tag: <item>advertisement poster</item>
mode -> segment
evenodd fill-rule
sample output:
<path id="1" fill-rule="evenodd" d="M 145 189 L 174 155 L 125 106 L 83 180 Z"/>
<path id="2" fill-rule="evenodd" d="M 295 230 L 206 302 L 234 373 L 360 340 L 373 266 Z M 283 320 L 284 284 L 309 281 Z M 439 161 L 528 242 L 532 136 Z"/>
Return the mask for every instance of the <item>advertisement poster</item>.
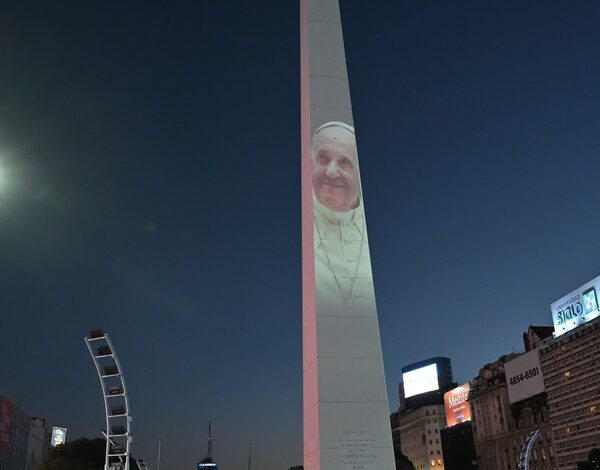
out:
<path id="1" fill-rule="evenodd" d="M 467 400 L 469 395 L 470 387 L 470 383 L 466 383 L 445 393 L 444 398 L 445 409 L 447 425 L 449 427 L 455 426 L 457 424 L 471 420 L 470 406 Z"/>
<path id="2" fill-rule="evenodd" d="M 514 403 L 545 391 L 544 381 L 539 358 L 538 350 L 532 350 L 510 361 L 505 364 L 505 372 L 508 390 L 509 402 Z"/>

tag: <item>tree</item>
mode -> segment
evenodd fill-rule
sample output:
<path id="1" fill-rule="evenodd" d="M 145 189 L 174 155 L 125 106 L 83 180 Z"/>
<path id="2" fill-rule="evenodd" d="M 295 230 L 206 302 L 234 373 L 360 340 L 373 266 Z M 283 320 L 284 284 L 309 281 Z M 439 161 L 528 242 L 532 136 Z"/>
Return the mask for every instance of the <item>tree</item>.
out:
<path id="1" fill-rule="evenodd" d="M 600 449 L 594 447 L 588 454 L 588 460 L 578 463 L 577 466 L 578 470 L 600 470 Z"/>
<path id="2" fill-rule="evenodd" d="M 52 448 L 48 460 L 40 466 L 39 470 L 103 470 L 104 465 L 106 440 L 100 438 L 91 440 L 85 438 L 81 438 L 76 440 L 68 442 L 63 445 Z"/>
<path id="3" fill-rule="evenodd" d="M 396 445 L 394 447 L 395 464 L 396 470 L 415 470 L 415 468 L 411 461 L 401 451 L 400 446 Z"/>

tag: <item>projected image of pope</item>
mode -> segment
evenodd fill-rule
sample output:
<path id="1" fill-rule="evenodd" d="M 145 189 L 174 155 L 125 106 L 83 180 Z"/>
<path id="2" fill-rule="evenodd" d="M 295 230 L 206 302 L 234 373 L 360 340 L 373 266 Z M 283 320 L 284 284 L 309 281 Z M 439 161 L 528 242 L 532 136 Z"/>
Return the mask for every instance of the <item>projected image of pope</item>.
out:
<path id="1" fill-rule="evenodd" d="M 317 305 L 319 313 L 340 315 L 349 314 L 368 315 L 375 314 L 375 304 L 364 212 L 361 195 L 361 189 L 354 128 L 343 122 L 332 121 L 323 124 L 317 128 L 313 135 L 312 148 L 312 169 L 315 259 L 315 269 L 317 296 Z"/>

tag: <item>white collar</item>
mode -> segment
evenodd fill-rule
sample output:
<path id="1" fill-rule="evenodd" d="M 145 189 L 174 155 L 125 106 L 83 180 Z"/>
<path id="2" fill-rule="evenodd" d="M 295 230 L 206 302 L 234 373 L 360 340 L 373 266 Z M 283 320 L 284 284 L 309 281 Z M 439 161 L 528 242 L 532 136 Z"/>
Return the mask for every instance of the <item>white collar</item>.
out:
<path id="1" fill-rule="evenodd" d="M 332 222 L 337 223 L 349 223 L 354 221 L 358 219 L 362 213 L 362 202 L 359 202 L 357 207 L 348 211 L 340 212 L 331 210 L 321 203 L 316 196 L 313 190 L 313 206 L 319 214 L 325 217 Z"/>

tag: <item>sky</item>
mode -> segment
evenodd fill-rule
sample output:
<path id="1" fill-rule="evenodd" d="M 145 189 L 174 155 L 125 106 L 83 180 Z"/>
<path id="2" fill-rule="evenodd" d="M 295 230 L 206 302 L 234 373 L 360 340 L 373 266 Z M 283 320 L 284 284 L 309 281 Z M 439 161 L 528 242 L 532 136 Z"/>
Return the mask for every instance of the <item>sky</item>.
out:
<path id="1" fill-rule="evenodd" d="M 163 469 L 188 470 L 206 454 L 207 420 L 213 419 L 214 457 L 224 470 L 246 467 L 250 441 L 253 467 L 280 470 L 302 463 L 300 204 L 299 10 L 297 1 L 172 2 L 168 5 L 133 2 L 15 2 L 3 6 L 0 29 L 0 393 L 53 426 L 68 427 L 67 438 L 100 436 L 104 414 L 97 376 L 83 340 L 91 328 L 102 328 L 109 333 L 125 371 L 133 418 L 133 452 L 155 468 L 157 444 L 160 439 Z M 471 380 L 483 364 L 523 347 L 521 334 L 530 325 L 551 325 L 550 303 L 600 274 L 599 234 L 600 168 L 600 4 L 593 2 L 368 2 L 343 0 L 341 9 L 390 407 L 396 410 L 401 367 L 432 356 L 450 356 L 456 382 Z"/>

